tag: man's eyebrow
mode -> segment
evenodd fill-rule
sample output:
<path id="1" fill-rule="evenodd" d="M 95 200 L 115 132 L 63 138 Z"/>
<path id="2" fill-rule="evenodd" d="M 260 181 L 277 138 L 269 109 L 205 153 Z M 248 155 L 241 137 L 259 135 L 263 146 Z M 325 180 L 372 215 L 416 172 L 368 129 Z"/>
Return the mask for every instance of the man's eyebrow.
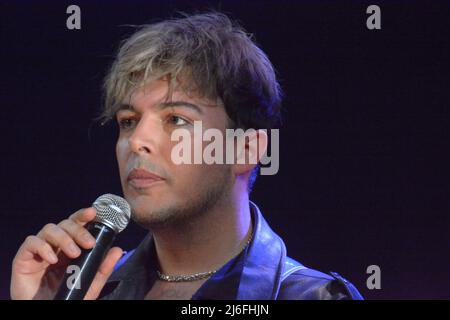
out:
<path id="1" fill-rule="evenodd" d="M 160 104 L 161 109 L 163 109 L 169 107 L 186 107 L 195 110 L 197 113 L 202 114 L 203 114 L 203 112 L 200 107 L 195 104 L 189 102 L 183 101 L 172 101 L 168 102 L 164 102 Z"/>
<path id="2" fill-rule="evenodd" d="M 172 101 L 168 102 L 164 102 L 159 104 L 159 109 L 163 109 L 171 107 L 186 107 L 192 109 L 198 113 L 203 115 L 203 112 L 200 107 L 192 103 L 184 101 Z M 137 112 L 134 107 L 133 105 L 124 103 L 120 104 L 117 110 L 117 112 L 124 110 L 132 111 L 133 112 Z"/>
<path id="3" fill-rule="evenodd" d="M 135 107 L 129 104 L 123 103 L 122 104 L 121 103 L 117 109 L 116 113 L 120 111 L 126 110 L 134 112 L 136 112 L 134 108 Z"/>

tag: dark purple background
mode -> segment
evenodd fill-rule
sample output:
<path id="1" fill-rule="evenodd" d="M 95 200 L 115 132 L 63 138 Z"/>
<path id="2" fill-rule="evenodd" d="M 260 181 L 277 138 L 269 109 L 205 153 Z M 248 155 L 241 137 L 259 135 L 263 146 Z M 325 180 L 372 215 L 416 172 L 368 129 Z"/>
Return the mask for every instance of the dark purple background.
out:
<path id="1" fill-rule="evenodd" d="M 274 230 L 284 238 L 290 255 L 311 267 L 324 271 L 337 271 L 354 283 L 367 299 L 450 298 L 449 262 L 448 171 L 450 64 L 450 2 L 372 1 L 223 1 L 210 4 L 199 1 L 29 1 L 1 1 L 0 6 L 0 61 L 2 186 L 0 248 L 2 256 L 0 270 L 0 298 L 9 299 L 10 266 L 15 253 L 26 236 L 35 233 L 46 223 L 59 221 L 80 208 L 89 206 L 98 195 L 108 192 L 121 194 L 114 151 L 116 133 L 113 127 L 101 128 L 91 120 L 100 111 L 102 79 L 120 40 L 131 33 L 133 29 L 120 25 L 149 23 L 167 17 L 177 10 L 204 9 L 210 7 L 221 9 L 240 21 L 255 37 L 277 68 L 285 95 L 285 123 L 280 133 L 281 141 L 280 172 L 275 176 L 258 178 L 252 198 L 261 208 Z M 370 31 L 364 26 L 367 16 L 365 10 L 369 4 L 380 4 L 382 11 L 382 30 Z M 66 7 L 77 3 L 82 9 L 82 31 L 66 30 Z M 382 290 L 366 289 L 366 267 L 373 264 L 380 265 L 382 272 Z M 125 250 L 134 247 L 145 233 L 134 225 L 119 237 L 119 243 Z"/>

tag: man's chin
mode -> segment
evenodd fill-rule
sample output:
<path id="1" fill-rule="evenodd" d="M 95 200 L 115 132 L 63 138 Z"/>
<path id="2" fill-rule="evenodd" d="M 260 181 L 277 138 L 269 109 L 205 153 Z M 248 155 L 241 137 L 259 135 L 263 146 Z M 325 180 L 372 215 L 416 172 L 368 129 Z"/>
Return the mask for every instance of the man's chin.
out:
<path id="1" fill-rule="evenodd" d="M 142 197 L 155 198 L 161 197 L 162 194 L 166 194 L 168 190 L 166 189 L 162 189 L 164 186 L 163 182 L 159 182 L 155 184 L 148 187 L 139 187 L 130 185 L 130 184 L 126 185 L 125 191 L 124 194 L 130 199 Z"/>
<path id="2" fill-rule="evenodd" d="M 131 206 L 132 211 L 141 212 L 148 212 L 159 211 L 162 207 L 167 206 L 167 202 L 166 195 L 164 195 L 153 193 L 141 193 L 127 192 L 125 194 L 125 198 Z"/>
<path id="3" fill-rule="evenodd" d="M 133 221 L 145 229 L 150 230 L 155 230 L 165 228 L 172 227 L 180 223 L 183 219 L 180 215 L 176 214 L 176 210 L 160 209 L 155 208 L 154 210 L 136 211 L 132 212 L 132 217 Z"/>

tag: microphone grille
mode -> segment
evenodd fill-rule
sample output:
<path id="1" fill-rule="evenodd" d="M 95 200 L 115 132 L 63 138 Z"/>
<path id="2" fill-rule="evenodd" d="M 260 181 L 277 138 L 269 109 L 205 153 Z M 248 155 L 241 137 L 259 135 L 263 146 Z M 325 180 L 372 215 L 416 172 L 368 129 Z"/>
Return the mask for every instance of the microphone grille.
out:
<path id="1" fill-rule="evenodd" d="M 105 224 L 111 228 L 117 233 L 123 231 L 128 224 L 131 214 L 131 210 L 129 205 L 127 201 L 123 198 L 119 196 L 111 194 L 104 194 L 99 197 L 94 201 L 93 206 L 97 211 L 95 221 Z"/>

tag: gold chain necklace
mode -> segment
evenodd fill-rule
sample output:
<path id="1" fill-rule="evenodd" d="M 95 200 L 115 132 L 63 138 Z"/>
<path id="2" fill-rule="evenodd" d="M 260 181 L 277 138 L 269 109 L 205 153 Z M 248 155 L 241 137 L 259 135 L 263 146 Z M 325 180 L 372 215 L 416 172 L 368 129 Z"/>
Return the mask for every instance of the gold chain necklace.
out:
<path id="1" fill-rule="evenodd" d="M 189 275 L 166 275 L 157 270 L 157 275 L 160 280 L 168 282 L 190 282 L 204 279 L 214 274 L 219 270 L 217 269 L 215 270 L 205 272 L 197 273 Z M 253 235 L 250 236 L 250 237 L 243 248 L 240 252 L 241 253 L 242 252 L 247 248 L 251 241 Z"/>

